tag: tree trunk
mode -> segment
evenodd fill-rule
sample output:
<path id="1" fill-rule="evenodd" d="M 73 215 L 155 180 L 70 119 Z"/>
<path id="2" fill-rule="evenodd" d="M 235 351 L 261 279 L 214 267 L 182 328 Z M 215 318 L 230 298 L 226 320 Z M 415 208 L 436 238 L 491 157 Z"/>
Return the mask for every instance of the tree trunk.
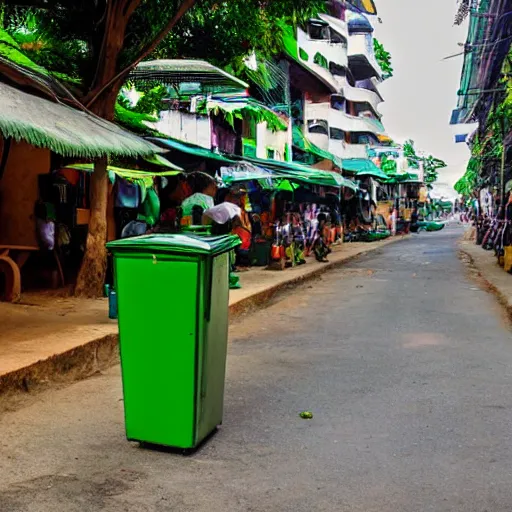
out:
<path id="1" fill-rule="evenodd" d="M 93 297 L 102 297 L 107 265 L 107 252 L 105 247 L 107 240 L 107 220 L 108 188 L 107 157 L 95 162 L 94 170 L 90 182 L 90 207 L 91 211 L 85 252 L 75 290 L 75 296 L 92 298 Z M 109 120 L 113 120 L 116 99 L 120 88 L 120 83 L 96 102 L 91 110 L 98 115 Z"/>
<path id="2" fill-rule="evenodd" d="M 77 280 L 75 295 L 83 297 L 97 297 L 102 295 L 107 265 L 106 239 L 107 227 L 106 218 L 108 193 L 108 175 L 106 171 L 107 165 L 107 159 L 105 158 L 96 162 L 90 182 L 90 193 L 91 209 L 85 253 Z"/>
<path id="3" fill-rule="evenodd" d="M 107 253 L 105 245 L 107 240 L 107 216 L 108 190 L 107 157 L 95 163 L 90 185 L 90 206 L 91 212 L 85 251 L 74 294 L 81 297 L 102 297 L 107 265 Z M 116 74 L 118 57 L 122 51 L 126 28 L 131 12 L 127 15 L 125 0 L 117 0 L 109 4 L 105 22 L 103 43 L 98 55 L 97 72 L 92 88 L 98 84 L 108 84 Z M 118 81 L 102 93 L 89 108 L 95 114 L 109 121 L 113 121 L 116 102 L 122 83 Z M 139 0 L 132 0 L 133 5 L 139 4 Z"/>
<path id="4" fill-rule="evenodd" d="M 93 113 L 111 122 L 114 117 L 116 100 L 129 68 L 119 73 L 118 66 L 118 59 L 123 47 L 127 25 L 131 16 L 137 7 L 141 4 L 141 0 L 112 0 L 108 5 L 104 26 L 104 35 L 102 45 L 98 52 L 96 73 L 93 82 L 89 88 L 89 98 L 85 98 L 87 106 Z M 94 172 L 91 178 L 90 196 L 91 210 L 85 253 L 77 280 L 75 295 L 85 297 L 98 297 L 102 295 L 107 265 L 106 259 L 108 187 L 107 158 L 95 162 Z M 176 14 L 141 54 L 138 62 L 154 48 L 193 4 L 196 0 L 184 0 Z"/>

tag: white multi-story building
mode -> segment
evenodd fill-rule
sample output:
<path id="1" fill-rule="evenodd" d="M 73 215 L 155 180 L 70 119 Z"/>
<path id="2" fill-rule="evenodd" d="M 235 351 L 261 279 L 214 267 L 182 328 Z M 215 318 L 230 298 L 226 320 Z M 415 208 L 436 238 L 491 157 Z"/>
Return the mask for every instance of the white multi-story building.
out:
<path id="1" fill-rule="evenodd" d="M 341 158 L 368 158 L 367 148 L 379 144 L 379 137 L 385 136 L 385 130 L 381 122 L 378 107 L 383 100 L 378 90 L 378 86 L 381 80 L 381 71 L 375 58 L 373 46 L 373 27 L 365 16 L 347 11 L 341 14 L 347 19 L 342 19 L 325 14 L 309 21 L 305 30 L 298 28 L 296 37 L 297 47 L 294 58 L 324 85 L 324 92 L 303 90 L 303 115 L 304 131 L 309 140 L 319 147 Z"/>

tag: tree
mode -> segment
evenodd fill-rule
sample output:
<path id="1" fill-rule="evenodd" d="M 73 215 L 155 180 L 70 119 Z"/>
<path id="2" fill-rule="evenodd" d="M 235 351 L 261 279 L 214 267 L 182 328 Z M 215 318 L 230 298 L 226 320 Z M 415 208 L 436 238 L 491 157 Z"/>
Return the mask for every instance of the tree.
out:
<path id="1" fill-rule="evenodd" d="M 431 155 L 423 156 L 418 155 L 415 148 L 415 144 L 413 140 L 407 140 L 404 144 L 403 148 L 405 157 L 407 158 L 409 166 L 414 169 L 419 169 L 421 163 L 423 164 L 424 174 L 424 182 L 430 185 L 437 181 L 439 173 L 438 174 L 439 169 L 447 167 L 447 164 L 442 160 Z"/>
<path id="2" fill-rule="evenodd" d="M 465 174 L 457 182 L 454 186 L 454 189 L 461 195 L 465 197 L 472 197 L 473 193 L 477 186 L 479 178 L 479 164 L 477 159 L 473 157 L 469 162 Z"/>
<path id="3" fill-rule="evenodd" d="M 320 0 L 232 0 L 228 1 L 204 0 L 97 0 L 5 0 L 4 25 L 13 33 L 26 38 L 24 49 L 30 52 L 34 62 L 50 67 L 52 72 L 69 75 L 83 104 L 94 113 L 108 120 L 114 120 L 118 95 L 131 69 L 148 56 L 172 58 L 206 58 L 220 65 L 236 67 L 244 57 L 254 50 L 275 54 L 280 48 L 282 33 L 278 28 L 281 20 L 298 23 L 317 13 L 325 3 Z M 102 293 L 106 264 L 106 212 L 108 185 L 105 160 L 96 163 L 91 180 L 91 215 L 85 255 L 77 281 L 76 295 L 96 296 Z"/>
<path id="4" fill-rule="evenodd" d="M 176 31 L 172 32 L 155 53 L 156 58 L 188 58 L 203 59 L 223 68 L 227 67 L 237 75 L 244 69 L 243 60 L 253 51 L 268 59 L 281 52 L 283 48 L 284 24 L 290 24 L 296 26 L 325 11 L 325 0 L 272 0 L 265 2 L 258 0 L 232 0 L 228 2 L 218 2 L 218 0 L 202 0 L 181 19 Z"/>
<path id="5" fill-rule="evenodd" d="M 40 36 L 40 43 L 32 48 L 35 61 L 47 59 L 55 47 L 64 48 L 66 53 L 52 63 L 55 72 L 67 73 L 71 70 L 78 80 L 77 87 L 82 102 L 92 112 L 108 120 L 114 119 L 116 101 L 120 90 L 130 70 L 151 53 L 195 3 L 195 0 L 106 0 L 93 2 L 86 0 L 6 0 L 7 12 L 3 23 L 11 27 L 18 17 L 33 16 L 34 26 L 32 33 Z M 77 281 L 76 294 L 84 296 L 97 296 L 101 294 L 106 270 L 106 216 L 108 185 L 106 169 L 107 160 L 97 161 L 91 180 L 91 213 L 85 254 Z"/>

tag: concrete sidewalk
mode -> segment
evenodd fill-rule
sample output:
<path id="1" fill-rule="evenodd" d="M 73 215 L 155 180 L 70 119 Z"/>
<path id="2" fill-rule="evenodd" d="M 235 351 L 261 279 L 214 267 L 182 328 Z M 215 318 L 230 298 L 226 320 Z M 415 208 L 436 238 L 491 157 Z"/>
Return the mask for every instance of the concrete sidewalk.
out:
<path id="1" fill-rule="evenodd" d="M 460 251 L 467 259 L 477 276 L 483 280 L 485 285 L 494 293 L 502 305 L 506 308 L 509 315 L 512 315 L 512 275 L 508 274 L 499 265 L 493 251 L 486 251 L 472 241 L 464 241 L 459 242 Z"/>
<path id="2" fill-rule="evenodd" d="M 60 296 L 50 293 L 25 293 L 20 304 L 0 303 L 0 322 L 2 326 L 0 334 L 0 396 L 19 391 L 31 391 L 50 382 L 69 381 L 88 377 L 118 362 L 118 351 L 117 322 L 108 319 L 108 305 L 106 299 L 84 300 Z M 252 269 L 239 275 L 243 289 L 230 291 L 230 313 L 232 318 L 257 307 L 263 307 L 274 296 L 282 290 L 303 281 L 317 277 L 324 272 L 353 258 L 401 240 L 402 236 L 380 242 L 345 244 L 335 248 L 327 263 L 319 263 L 310 257 L 305 265 L 281 271 L 272 271 L 261 269 Z"/>

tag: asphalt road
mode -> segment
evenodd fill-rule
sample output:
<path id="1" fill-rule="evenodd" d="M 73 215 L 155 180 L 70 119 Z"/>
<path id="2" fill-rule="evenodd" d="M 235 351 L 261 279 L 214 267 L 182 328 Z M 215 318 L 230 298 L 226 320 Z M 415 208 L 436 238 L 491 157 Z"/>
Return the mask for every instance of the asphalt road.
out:
<path id="1" fill-rule="evenodd" d="M 512 508 L 512 339 L 507 322 L 494 299 L 467 276 L 466 269 L 457 256 L 456 242 L 461 230 L 449 229 L 440 233 L 419 235 L 376 252 L 291 292 L 268 307 L 239 322 L 231 330 L 224 425 L 196 456 L 188 457 L 147 450 L 125 440 L 119 369 L 63 389 L 46 392 L 24 408 L 0 416 L 0 512 L 193 512 L 316 512 L 320 511 L 403 512 L 510 512 Z M 302 420 L 298 414 L 307 409 L 314 413 L 313 420 Z"/>

